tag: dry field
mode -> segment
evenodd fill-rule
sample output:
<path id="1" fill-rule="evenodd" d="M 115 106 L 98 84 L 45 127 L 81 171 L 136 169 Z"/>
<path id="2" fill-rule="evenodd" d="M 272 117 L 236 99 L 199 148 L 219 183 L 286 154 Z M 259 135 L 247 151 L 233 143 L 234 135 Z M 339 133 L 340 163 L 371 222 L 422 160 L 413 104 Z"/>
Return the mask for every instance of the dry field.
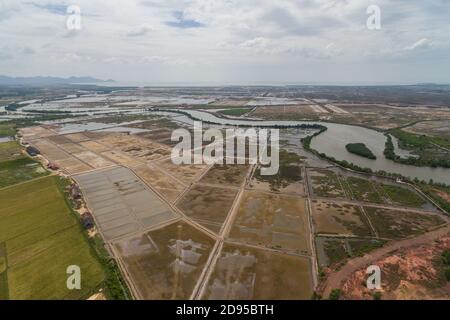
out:
<path id="1" fill-rule="evenodd" d="M 237 195 L 237 190 L 198 185 L 194 185 L 189 191 L 178 203 L 177 205 L 186 215 L 215 232 L 219 232 Z"/>
<path id="2" fill-rule="evenodd" d="M 340 198 L 346 198 L 347 196 L 345 191 L 337 174 L 331 170 L 321 169 L 308 169 L 308 176 L 311 182 L 312 188 L 312 192 L 315 196 L 319 197 Z"/>
<path id="3" fill-rule="evenodd" d="M 210 254 L 214 241 L 206 235 L 187 224 L 182 222 L 177 222 L 166 227 L 116 242 L 115 247 L 119 254 L 138 291 L 141 298 L 150 300 L 175 299 L 189 299 Z"/>
<path id="4" fill-rule="evenodd" d="M 252 191 L 246 191 L 238 209 L 237 215 L 230 233 L 229 238 L 234 241 L 267 247 L 275 249 L 297 253 L 310 254 L 310 248 L 309 243 L 310 239 L 309 220 L 306 212 L 305 201 L 303 198 L 283 195 L 264 193 Z"/>
<path id="5" fill-rule="evenodd" d="M 313 200 L 313 219 L 316 233 L 321 234 L 336 234 L 347 235 L 368 236 L 372 236 L 370 225 L 359 207 L 357 206 L 346 204 L 339 204 L 315 200 Z"/>
<path id="6" fill-rule="evenodd" d="M 183 186 L 175 179 L 159 170 L 156 166 L 149 164 L 145 164 L 147 165 L 142 165 L 134 169 L 135 173 L 142 179 L 165 197 L 169 202 L 173 203 L 181 193 L 183 190 Z"/>
<path id="7" fill-rule="evenodd" d="M 310 259 L 296 256 L 285 255 L 263 250 L 233 245 L 226 244 L 223 248 L 214 270 L 209 280 L 207 289 L 205 290 L 204 299 L 224 300 L 284 300 L 307 300 L 311 298 L 313 292 Z"/>
<path id="8" fill-rule="evenodd" d="M 214 165 L 202 178 L 199 182 L 206 184 L 213 184 L 225 186 L 230 186 L 239 187 L 244 181 L 249 169 L 250 165 Z"/>
<path id="9" fill-rule="evenodd" d="M 364 207 L 375 229 L 380 237 L 391 239 L 400 239 L 412 236 L 417 236 L 445 223 L 449 220 L 438 214 L 411 212 L 400 211 L 376 208 L 368 207 Z"/>

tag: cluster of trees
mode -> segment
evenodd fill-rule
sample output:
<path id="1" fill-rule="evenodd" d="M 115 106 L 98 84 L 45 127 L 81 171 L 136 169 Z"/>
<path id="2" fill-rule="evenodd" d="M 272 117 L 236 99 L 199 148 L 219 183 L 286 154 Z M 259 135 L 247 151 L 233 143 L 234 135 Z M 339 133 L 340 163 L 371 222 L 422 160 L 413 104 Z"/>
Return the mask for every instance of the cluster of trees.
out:
<path id="1" fill-rule="evenodd" d="M 425 159 L 422 157 L 417 158 L 413 157 L 406 158 L 402 158 L 396 155 L 393 143 L 392 138 L 389 134 L 386 134 L 387 138 L 384 153 L 385 157 L 395 162 L 408 165 L 421 166 L 437 167 L 450 168 L 450 159 L 442 158 L 437 158 Z M 400 130 L 391 131 L 403 144 L 411 146 L 416 148 L 420 151 L 423 151 L 430 142 L 428 137 L 424 136 L 418 136 L 411 134 L 407 134 Z"/>
<path id="2" fill-rule="evenodd" d="M 376 157 L 370 149 L 363 143 L 353 143 L 351 144 L 347 144 L 346 147 L 347 151 L 354 154 L 370 159 L 374 160 L 377 158 Z"/>

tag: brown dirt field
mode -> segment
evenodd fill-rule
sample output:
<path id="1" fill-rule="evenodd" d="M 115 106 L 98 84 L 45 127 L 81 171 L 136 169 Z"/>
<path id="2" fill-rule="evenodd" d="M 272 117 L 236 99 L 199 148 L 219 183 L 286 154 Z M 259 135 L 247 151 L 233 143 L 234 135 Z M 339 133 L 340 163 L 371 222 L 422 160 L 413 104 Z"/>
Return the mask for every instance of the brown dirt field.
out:
<path id="1" fill-rule="evenodd" d="M 77 144 L 73 143 L 65 143 L 63 144 L 59 144 L 59 147 L 66 151 L 67 152 L 72 154 L 75 153 L 79 153 L 85 151 L 87 151 L 86 150 Z"/>
<path id="2" fill-rule="evenodd" d="M 177 206 L 188 216 L 202 224 L 202 222 L 218 224 L 220 230 L 220 228 L 225 220 L 237 194 L 237 190 L 226 189 L 207 186 L 196 185 L 189 190 L 189 192 L 178 202 Z M 218 231 L 217 229 L 212 231 Z"/>
<path id="3" fill-rule="evenodd" d="M 322 234 L 339 234 L 348 235 L 371 236 L 372 234 L 369 224 L 359 207 L 347 204 L 338 204 L 314 200 L 312 201 L 313 219 L 316 232 Z"/>
<path id="4" fill-rule="evenodd" d="M 72 158 L 70 154 L 65 152 L 50 142 L 44 139 L 40 139 L 40 140 L 35 141 L 34 140 L 33 145 L 38 148 L 43 155 L 51 161 L 55 161 L 60 160 Z"/>
<path id="5" fill-rule="evenodd" d="M 381 268 L 382 289 L 380 290 L 383 299 L 401 300 L 450 299 L 450 283 L 446 281 L 443 275 L 443 268 L 440 257 L 443 251 L 450 249 L 450 237 L 447 235 L 438 240 L 419 246 L 397 251 L 378 260 L 373 263 Z M 366 288 L 365 283 L 367 276 L 364 269 L 357 271 L 346 280 L 342 287 L 343 295 L 344 299 L 372 299 L 372 293 Z"/>
<path id="6" fill-rule="evenodd" d="M 72 142 L 76 142 L 76 143 L 89 140 L 91 139 L 84 134 L 82 133 L 75 133 L 73 134 L 69 134 L 64 137 L 66 137 L 72 141 Z"/>
<path id="7" fill-rule="evenodd" d="M 31 127 L 20 129 L 20 132 L 24 138 L 28 141 L 32 140 L 47 137 L 56 134 L 52 131 L 40 126 L 36 127 Z"/>
<path id="8" fill-rule="evenodd" d="M 108 151 L 110 148 L 99 143 L 94 141 L 86 141 L 78 143 L 85 148 L 91 151 L 99 153 L 106 151 Z"/>
<path id="9" fill-rule="evenodd" d="M 56 162 L 60 167 L 65 169 L 65 170 L 71 174 L 76 174 L 91 170 L 94 169 L 77 159 L 73 157 L 71 157 L 66 159 L 56 161 Z"/>
<path id="10" fill-rule="evenodd" d="M 88 151 L 85 151 L 81 153 L 74 154 L 74 156 L 80 159 L 84 162 L 85 162 L 94 168 L 101 168 L 113 165 L 114 163 L 110 161 L 109 161 L 102 157 L 92 152 Z"/>
<path id="11" fill-rule="evenodd" d="M 121 255 L 128 272 L 143 299 L 153 300 L 184 299 L 189 299 L 208 258 L 214 243 L 211 238 L 183 222 L 178 222 L 157 230 L 151 231 L 146 234 L 117 242 L 115 246 Z"/>
<path id="12" fill-rule="evenodd" d="M 134 168 L 132 167 L 137 167 L 143 164 L 143 162 L 141 162 L 120 152 L 116 151 L 106 151 L 101 153 L 101 155 L 107 158 L 116 163 L 129 167 Z"/>
<path id="13" fill-rule="evenodd" d="M 209 281 L 208 286 L 203 297 L 204 299 L 219 300 L 305 300 L 309 300 L 313 294 L 310 260 L 306 258 L 280 254 L 263 250 L 232 245 L 225 244 Z"/>
<path id="14" fill-rule="evenodd" d="M 146 164 L 135 168 L 134 170 L 137 175 L 147 183 L 154 188 L 166 198 L 169 202 L 173 203 L 179 195 L 180 195 L 184 188 L 181 184 L 174 179 L 166 174 L 162 172 L 155 167 L 150 164 Z"/>
<path id="15" fill-rule="evenodd" d="M 154 165 L 159 166 L 180 180 L 188 184 L 197 178 L 207 167 L 206 165 L 175 165 L 170 158 L 159 162 Z"/>
<path id="16" fill-rule="evenodd" d="M 224 185 L 229 185 L 233 186 L 238 187 L 243 183 L 246 176 L 250 167 L 249 165 L 214 165 L 202 178 L 200 181 L 202 183 Z"/>
<path id="17" fill-rule="evenodd" d="M 432 189 L 436 192 L 437 195 L 443 199 L 448 202 L 450 202 L 450 194 L 447 193 L 436 189 Z"/>
<path id="18" fill-rule="evenodd" d="M 233 240 L 254 245 L 258 245 L 275 249 L 291 251 L 298 253 L 310 254 L 310 238 L 309 221 L 306 212 L 306 208 L 305 199 L 297 197 L 274 194 L 263 193 L 252 191 L 246 191 L 238 209 L 238 211 L 229 236 Z"/>

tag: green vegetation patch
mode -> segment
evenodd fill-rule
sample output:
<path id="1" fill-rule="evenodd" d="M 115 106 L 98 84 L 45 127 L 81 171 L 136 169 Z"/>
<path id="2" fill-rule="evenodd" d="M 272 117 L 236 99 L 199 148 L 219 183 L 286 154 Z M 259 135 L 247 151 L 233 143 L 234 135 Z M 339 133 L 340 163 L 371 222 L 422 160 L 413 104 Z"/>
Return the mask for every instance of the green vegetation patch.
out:
<path id="1" fill-rule="evenodd" d="M 415 192 L 406 188 L 390 185 L 380 185 L 379 188 L 381 188 L 387 195 L 395 204 L 407 206 L 421 208 L 427 202 Z"/>
<path id="2" fill-rule="evenodd" d="M 392 210 L 369 207 L 364 208 L 380 237 L 390 239 L 400 239 L 424 233 L 433 228 L 446 223 L 443 219 L 437 215 Z"/>
<path id="3" fill-rule="evenodd" d="M 10 142 L 6 142 L 0 143 L 0 162 L 8 160 L 11 160 L 23 157 L 23 155 L 21 152 L 22 148 L 17 142 L 13 141 L 8 141 Z"/>
<path id="4" fill-rule="evenodd" d="M 0 188 L 9 186 L 26 181 L 36 178 L 41 177 L 48 175 L 48 171 L 47 171 L 37 162 L 31 159 L 27 158 L 21 158 L 19 159 L 0 162 Z"/>
<path id="5" fill-rule="evenodd" d="M 249 108 L 233 108 L 231 109 L 230 109 L 219 111 L 220 114 L 231 116 L 235 116 L 238 117 L 243 115 L 247 113 L 253 109 Z"/>
<path id="6" fill-rule="evenodd" d="M 371 181 L 369 180 L 351 176 L 346 179 L 347 183 L 350 188 L 352 196 L 357 200 L 362 201 L 376 203 L 383 203 L 383 199 L 378 192 L 374 187 Z"/>
<path id="7" fill-rule="evenodd" d="M 0 191 L 0 221 L 0 241 L 5 243 L 7 251 L 9 298 L 14 299 L 76 299 L 85 298 L 90 294 L 101 284 L 105 277 L 103 269 L 95 256 L 83 234 L 83 230 L 68 204 L 63 192 L 60 178 L 52 176 L 42 179 L 35 180 L 6 189 Z M 66 284 L 67 277 L 66 270 L 69 265 L 78 265 L 81 269 L 81 290 L 68 291 Z"/>
<path id="8" fill-rule="evenodd" d="M 334 172 L 330 170 L 320 169 L 315 169 L 311 171 L 309 175 L 312 182 L 312 186 L 314 194 L 319 197 L 342 198 L 346 198 L 346 194 L 344 189 L 339 180 L 338 176 Z"/>
<path id="9" fill-rule="evenodd" d="M 350 258 L 361 256 L 371 251 L 381 247 L 385 245 L 387 241 L 375 239 L 351 239 L 345 238 L 341 239 L 335 238 L 327 238 L 319 237 L 317 240 L 317 245 L 320 251 L 322 250 L 326 257 L 326 262 L 321 260 L 321 265 L 324 266 L 324 265 L 329 266 L 346 261 L 349 257 Z"/>
<path id="10" fill-rule="evenodd" d="M 0 137 L 10 137 L 14 136 L 16 132 L 13 124 L 0 124 Z"/>
<path id="11" fill-rule="evenodd" d="M 409 151 L 418 157 L 401 158 L 395 154 L 392 138 L 388 135 L 384 153 L 387 158 L 397 162 L 410 165 L 421 166 L 441 167 L 450 168 L 450 140 L 443 137 L 433 137 L 425 135 L 418 135 L 404 131 L 400 129 L 394 129 L 389 131 L 389 133 L 398 139 L 400 148 Z"/>
<path id="12" fill-rule="evenodd" d="M 302 173 L 300 164 L 302 163 L 302 158 L 296 153 L 281 149 L 279 155 L 279 160 L 280 164 L 278 173 L 274 175 L 261 175 L 261 168 L 259 168 L 255 171 L 254 178 L 258 181 L 269 183 L 271 191 L 277 192 L 293 183 L 298 182 L 302 180 Z"/>
<path id="13" fill-rule="evenodd" d="M 363 143 L 353 143 L 351 144 L 347 144 L 346 147 L 347 151 L 353 154 L 370 159 L 376 160 L 376 157 L 370 149 Z"/>

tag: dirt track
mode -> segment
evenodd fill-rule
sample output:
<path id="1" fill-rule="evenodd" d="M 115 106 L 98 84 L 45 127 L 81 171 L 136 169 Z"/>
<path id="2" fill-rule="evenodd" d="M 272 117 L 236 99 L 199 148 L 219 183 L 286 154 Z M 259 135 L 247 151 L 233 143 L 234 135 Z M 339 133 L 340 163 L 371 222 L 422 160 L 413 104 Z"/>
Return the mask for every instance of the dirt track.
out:
<path id="1" fill-rule="evenodd" d="M 429 243 L 449 233 L 450 233 L 450 224 L 447 224 L 445 227 L 429 232 L 418 237 L 395 242 L 384 247 L 373 251 L 365 256 L 356 258 L 349 261 L 338 271 L 330 274 L 325 282 L 321 287 L 321 291 L 324 298 L 328 297 L 332 289 L 340 288 L 342 282 L 358 270 L 365 267 L 378 260 L 384 256 L 392 252 L 397 250 Z"/>

